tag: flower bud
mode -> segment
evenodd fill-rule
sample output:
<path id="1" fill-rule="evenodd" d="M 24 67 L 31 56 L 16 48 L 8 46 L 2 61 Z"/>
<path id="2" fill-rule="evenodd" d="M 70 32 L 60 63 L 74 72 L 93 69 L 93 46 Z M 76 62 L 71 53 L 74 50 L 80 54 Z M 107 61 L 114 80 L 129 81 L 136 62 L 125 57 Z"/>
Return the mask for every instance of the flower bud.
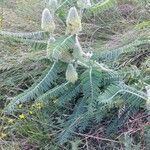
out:
<path id="1" fill-rule="evenodd" d="M 146 86 L 147 94 L 148 98 L 150 98 L 150 85 L 148 86 Z"/>
<path id="2" fill-rule="evenodd" d="M 77 36 L 76 37 L 76 41 L 73 52 L 73 55 L 75 59 L 80 59 L 84 54 L 84 53 L 80 44 Z"/>
<path id="3" fill-rule="evenodd" d="M 147 107 L 150 111 L 150 86 L 146 86 L 147 94 Z"/>
<path id="4" fill-rule="evenodd" d="M 73 64 L 68 64 L 68 66 L 66 72 L 66 80 L 72 83 L 75 83 L 78 79 L 78 73 L 77 73 L 75 68 L 74 68 Z"/>
<path id="5" fill-rule="evenodd" d="M 43 10 L 41 22 L 41 27 L 43 30 L 52 34 L 53 33 L 55 29 L 55 25 L 53 17 L 49 10 L 46 8 Z"/>
<path id="6" fill-rule="evenodd" d="M 78 7 L 82 9 L 88 8 L 92 6 L 91 3 L 91 1 L 89 0 L 78 0 L 77 3 Z"/>
<path id="7" fill-rule="evenodd" d="M 62 56 L 61 57 L 61 52 L 59 50 L 55 49 L 54 51 L 53 49 L 52 57 L 54 61 L 56 61 L 60 60 Z"/>
<path id="8" fill-rule="evenodd" d="M 76 8 L 75 7 L 71 7 L 73 8 L 70 8 L 67 18 L 66 22 L 67 26 L 67 30 L 66 33 L 69 34 L 73 34 L 71 35 L 78 34 L 82 29 L 81 20 L 80 16 L 79 16 Z"/>
<path id="9" fill-rule="evenodd" d="M 55 11 L 56 10 L 58 5 L 58 1 L 56 0 L 49 0 L 48 5 L 49 5 L 49 9 L 53 11 Z"/>
<path id="10" fill-rule="evenodd" d="M 56 41 L 54 37 L 52 36 L 50 36 L 49 40 L 48 38 L 47 47 L 47 57 L 50 58 L 52 57 L 52 49 L 51 45 Z"/>
<path id="11" fill-rule="evenodd" d="M 147 86 L 146 88 L 147 92 L 147 96 L 146 107 L 148 111 L 149 116 L 150 114 L 150 86 Z M 150 121 L 150 117 L 148 117 L 149 122 Z"/>

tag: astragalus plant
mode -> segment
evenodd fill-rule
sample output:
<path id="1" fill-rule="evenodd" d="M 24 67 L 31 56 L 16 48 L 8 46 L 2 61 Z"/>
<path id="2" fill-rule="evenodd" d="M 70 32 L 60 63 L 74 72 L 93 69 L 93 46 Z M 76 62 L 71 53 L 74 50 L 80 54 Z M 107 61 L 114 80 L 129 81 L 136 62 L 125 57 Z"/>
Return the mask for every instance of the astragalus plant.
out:
<path id="1" fill-rule="evenodd" d="M 114 133 L 114 127 L 119 128 L 128 120 L 128 115 L 142 107 L 146 104 L 147 96 L 143 91 L 130 86 L 127 84 L 124 71 L 115 69 L 115 65 L 118 60 L 119 63 L 119 56 L 128 52 L 136 50 L 133 47 L 147 43 L 148 39 L 137 40 L 129 45 L 125 46 L 120 49 L 115 49 L 112 51 L 103 51 L 103 53 L 93 51 L 90 53 L 88 48 L 83 49 L 80 43 L 80 34 L 83 28 L 81 18 L 85 16 L 84 12 L 88 14 L 91 13 L 97 13 L 110 8 L 115 5 L 114 1 L 109 0 L 105 2 L 99 2 L 93 6 L 89 0 L 88 1 L 78 0 L 78 6 L 79 10 L 74 6 L 69 9 L 67 18 L 66 19 L 66 34 L 59 37 L 55 37 L 56 27 L 55 17 L 56 5 L 53 10 L 49 6 L 43 10 L 41 24 L 42 31 L 31 33 L 10 33 L 2 30 L 0 33 L 4 38 L 19 41 L 28 44 L 37 49 L 45 49 L 45 53 L 47 53 L 47 57 L 51 62 L 51 68 L 47 73 L 43 79 L 24 92 L 13 99 L 4 110 L 4 112 L 10 114 L 16 112 L 19 104 L 28 102 L 33 103 L 40 102 L 45 103 L 49 101 L 55 101 L 55 103 L 62 111 L 62 116 L 57 116 L 60 118 L 64 118 L 62 125 L 63 130 L 58 137 L 60 144 L 64 143 L 69 139 L 75 137 L 76 134 L 84 132 L 97 123 L 104 121 L 110 117 L 113 121 L 107 125 L 108 130 L 112 130 Z M 120 115 L 120 111 L 123 107 L 124 109 Z M 55 116 L 51 116 L 55 121 Z M 82 10 L 87 9 L 87 12 Z M 56 4 L 58 4 L 55 0 Z"/>

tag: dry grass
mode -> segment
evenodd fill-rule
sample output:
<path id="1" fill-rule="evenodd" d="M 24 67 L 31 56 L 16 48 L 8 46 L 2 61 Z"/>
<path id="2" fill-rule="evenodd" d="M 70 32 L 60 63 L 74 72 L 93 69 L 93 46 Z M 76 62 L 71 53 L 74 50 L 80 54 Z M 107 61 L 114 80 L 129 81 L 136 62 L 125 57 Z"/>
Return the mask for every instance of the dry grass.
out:
<path id="1" fill-rule="evenodd" d="M 45 56 L 45 51 L 40 51 L 34 52 L 28 47 L 24 45 L 11 42 L 7 42 L 2 39 L 0 39 L 0 95 L 0 101 L 1 109 L 3 108 L 6 102 L 6 99 L 10 99 L 14 96 L 26 89 L 40 76 L 47 66 L 47 64 L 39 62 L 40 56 Z M 2 25 L 2 29 L 18 32 L 19 31 L 33 31 L 40 30 L 40 19 L 42 8 L 44 8 L 44 4 L 39 0 L 7 0 L 4 5 L 0 7 L 0 12 L 2 12 L 3 20 Z M 104 48 L 115 48 L 123 44 L 124 44 L 126 38 L 126 43 L 130 42 L 132 38 L 135 39 L 139 36 L 146 35 L 148 34 L 147 29 L 145 32 L 139 33 L 138 30 L 132 30 L 135 25 L 139 20 L 134 21 L 134 18 L 129 17 L 128 19 L 124 18 L 119 22 L 115 23 L 113 33 L 117 33 L 114 35 L 109 35 L 105 42 Z M 103 136 L 103 128 L 99 126 L 95 126 L 88 134 L 81 134 L 77 135 L 84 141 L 82 148 L 85 149 L 94 150 L 95 145 L 99 150 L 101 146 L 112 149 L 115 145 L 116 146 L 121 149 L 122 145 L 119 143 L 114 144 L 116 141 L 111 141 Z M 38 146 L 33 144 L 33 145 L 28 143 L 28 139 L 25 137 L 22 139 L 16 137 L 10 138 L 16 134 L 14 134 L 9 137 L 2 139 L 0 139 L 0 149 L 5 150 L 37 149 L 38 149 Z M 124 135 L 126 132 L 134 136 L 137 132 L 143 139 L 143 135 L 144 129 L 146 124 L 144 119 L 143 114 L 139 114 L 130 120 L 132 122 L 127 122 L 127 126 L 126 130 L 120 132 L 120 136 Z M 81 35 L 81 39 L 84 46 L 91 46 L 93 41 L 99 36 L 104 37 L 105 35 L 101 31 L 94 28 L 94 24 L 91 23 L 84 24 L 87 28 L 87 33 L 90 28 L 96 31 L 94 37 L 93 33 L 94 32 L 90 33 L 90 38 L 87 36 Z M 121 5 L 119 8 L 119 10 L 123 15 L 128 13 L 132 14 L 133 11 L 138 12 L 134 7 Z M 140 11 L 139 13 L 143 18 L 149 14 L 144 9 L 144 15 Z M 0 132 L 3 131 L 6 126 L 1 126 Z M 58 26 L 59 33 L 64 30 Z M 98 41 L 92 45 L 99 46 Z M 121 23 L 118 33 L 118 24 Z M 64 147 L 59 149 L 66 149 Z M 125 28 L 124 32 L 121 31 Z M 88 42 L 85 44 L 86 39 Z M 9 134 L 8 130 L 5 131 Z"/>

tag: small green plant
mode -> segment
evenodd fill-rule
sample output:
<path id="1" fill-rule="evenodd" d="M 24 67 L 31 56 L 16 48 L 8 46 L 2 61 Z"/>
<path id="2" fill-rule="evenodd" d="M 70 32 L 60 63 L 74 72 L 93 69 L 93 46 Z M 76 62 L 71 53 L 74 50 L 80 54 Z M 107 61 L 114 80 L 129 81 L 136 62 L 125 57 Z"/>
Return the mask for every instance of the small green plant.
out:
<path id="1" fill-rule="evenodd" d="M 41 27 L 43 31 L 31 33 L 12 33 L 1 31 L 0 34 L 4 36 L 4 38 L 13 39 L 30 45 L 36 49 L 45 49 L 47 52 L 47 59 L 51 60 L 52 67 L 41 81 L 35 84 L 27 90 L 13 99 L 4 110 L 4 112 L 10 114 L 17 111 L 17 106 L 22 103 L 34 103 L 39 102 L 46 103 L 49 101 L 53 101 L 62 112 L 58 117 L 63 118 L 63 123 L 57 122 L 55 124 L 60 124 L 63 129 L 58 137 L 58 141 L 63 144 L 73 137 L 79 132 L 83 132 L 89 129 L 89 127 L 104 120 L 108 117 L 109 112 L 113 112 L 111 116 L 113 121 L 107 126 L 108 133 L 113 132 L 115 127 L 120 128 L 127 119 L 128 114 L 138 110 L 139 108 L 144 107 L 148 96 L 141 90 L 139 90 L 127 84 L 123 70 L 119 71 L 113 65 L 109 67 L 105 62 L 114 64 L 119 61 L 120 55 L 135 51 L 136 46 L 148 43 L 149 39 L 138 39 L 134 42 L 112 51 L 94 52 L 90 52 L 86 49 L 83 49 L 80 43 L 80 33 L 83 29 L 81 21 L 82 9 L 86 9 L 93 13 L 105 10 L 115 4 L 114 1 L 109 0 L 93 6 L 89 1 L 78 1 L 78 5 L 81 6 L 80 10 L 80 14 L 75 6 L 70 8 L 66 21 L 66 34 L 59 37 L 54 37 L 55 27 L 55 13 L 56 7 L 50 11 L 47 7 L 43 10 L 41 22 Z M 118 116 L 121 108 L 125 108 L 122 114 Z M 55 1 L 50 1 L 50 6 L 54 2 L 56 6 L 58 3 Z M 55 115 L 51 116 L 51 120 L 55 120 Z"/>

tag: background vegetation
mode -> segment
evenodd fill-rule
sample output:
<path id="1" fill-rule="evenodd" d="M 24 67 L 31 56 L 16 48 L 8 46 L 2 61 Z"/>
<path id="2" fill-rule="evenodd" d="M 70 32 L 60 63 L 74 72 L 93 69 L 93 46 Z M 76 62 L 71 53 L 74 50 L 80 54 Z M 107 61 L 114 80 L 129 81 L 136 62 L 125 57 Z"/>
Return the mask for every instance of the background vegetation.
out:
<path id="1" fill-rule="evenodd" d="M 34 84 L 39 83 L 48 72 L 53 63 L 46 57 L 46 46 L 35 41 L 33 43 L 21 41 L 7 36 L 5 37 L 1 32 L 0 43 L 0 113 L 1 117 L 0 122 L 0 149 L 5 150 L 9 149 L 16 150 L 21 149 L 25 150 L 32 149 L 51 150 L 55 149 L 74 150 L 82 149 L 93 150 L 108 150 L 119 149 L 128 150 L 132 149 L 139 150 L 143 149 L 148 150 L 150 146 L 150 128 L 148 120 L 149 114 L 146 105 L 147 93 L 145 87 L 150 84 L 150 27 L 150 4 L 149 0 L 106 0 L 98 1 L 91 1 L 94 6 L 90 10 L 86 10 L 83 14 L 82 21 L 83 30 L 79 35 L 79 40 L 84 52 L 93 52 L 92 59 L 103 64 L 113 70 L 112 74 L 104 72 L 100 73 L 93 69 L 92 72 L 92 89 L 90 82 L 89 71 L 79 67 L 79 81 L 74 85 L 65 87 L 66 92 L 62 89 L 50 97 L 42 97 L 42 101 L 38 101 L 35 103 L 30 102 L 17 105 L 17 112 L 7 115 L 3 113 L 3 109 L 11 102 L 14 97 L 23 92 Z M 41 14 L 46 5 L 47 1 L 35 0 L 6 0 L 0 2 L 0 11 L 1 31 L 24 32 L 32 32 L 41 31 Z M 56 39 L 64 35 L 66 27 L 65 23 L 69 8 L 76 5 L 76 0 L 62 0 L 59 4 L 55 15 L 56 28 L 55 35 Z M 52 85 L 52 87 L 65 83 L 65 69 L 66 65 L 63 63 L 58 66 L 58 75 L 56 80 Z M 84 113 L 84 106 L 88 107 L 88 111 L 81 121 L 80 118 Z M 120 95 L 114 96 L 120 89 L 124 91 Z M 88 105 L 83 104 L 89 98 Z M 126 90 L 136 94 L 129 94 Z M 99 88 L 100 81 L 103 86 Z M 97 101 L 103 99 L 103 103 Z M 57 95 L 61 93 L 62 97 Z M 101 95 L 100 98 L 97 93 Z"/>

